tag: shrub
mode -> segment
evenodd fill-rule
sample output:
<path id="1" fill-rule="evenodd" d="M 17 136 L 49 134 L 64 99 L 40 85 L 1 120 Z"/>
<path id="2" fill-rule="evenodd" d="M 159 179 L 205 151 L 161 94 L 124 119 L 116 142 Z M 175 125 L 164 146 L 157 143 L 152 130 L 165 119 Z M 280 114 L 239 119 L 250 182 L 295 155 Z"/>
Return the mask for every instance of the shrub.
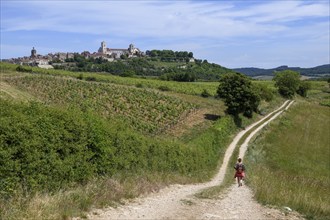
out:
<path id="1" fill-rule="evenodd" d="M 126 172 L 140 173 L 145 172 L 177 173 L 184 176 L 200 176 L 210 174 L 204 170 L 211 170 L 216 167 L 219 156 L 220 149 L 225 147 L 225 140 L 229 139 L 231 128 L 225 124 L 234 124 L 226 118 L 217 123 L 221 128 L 217 129 L 212 128 L 205 137 L 201 137 L 197 143 L 209 142 L 202 148 L 197 147 L 191 148 L 179 142 L 153 139 L 132 131 L 125 122 L 114 119 L 109 122 L 91 113 L 84 113 L 74 108 L 70 109 L 60 109 L 53 107 L 46 107 L 39 103 L 25 104 L 17 104 L 1 99 L 0 106 L 0 118 L 0 199 L 21 194 L 27 195 L 36 192 L 53 192 L 72 185 L 85 183 L 97 176 L 109 176 Z"/>
<path id="2" fill-rule="evenodd" d="M 83 78 L 83 74 L 79 74 L 79 77 L 78 75 L 77 79 L 82 80 Z"/>
<path id="3" fill-rule="evenodd" d="M 165 86 L 159 86 L 158 89 L 162 91 L 171 91 L 171 89 L 169 87 Z"/>
<path id="4" fill-rule="evenodd" d="M 89 163 L 95 154 L 88 144 L 91 142 L 91 135 L 99 131 L 91 130 L 87 131 L 90 126 L 87 121 L 80 117 L 79 113 L 74 113 L 42 107 L 41 104 L 34 103 L 29 105 L 23 105 L 13 104 L 6 101 L 1 101 L 1 119 L 0 128 L 1 132 L 0 141 L 1 145 L 0 152 L 0 184 L 1 194 L 11 193 L 21 190 L 25 192 L 32 192 L 38 190 L 55 190 L 65 185 L 75 182 L 83 182 L 89 179 L 97 170 L 95 164 Z"/>
<path id="5" fill-rule="evenodd" d="M 284 70 L 286 71 L 277 72 L 275 73 L 275 77 L 272 79 L 275 81 L 275 85 L 278 89 L 279 93 L 284 97 L 288 98 L 292 98 L 295 94 L 299 87 L 300 83 L 300 74 L 297 72 L 289 70 Z"/>
<path id="6" fill-rule="evenodd" d="M 320 101 L 319 105 L 320 103 L 320 105 L 330 107 L 330 100 L 322 100 L 324 101 Z"/>
<path id="7" fill-rule="evenodd" d="M 298 94 L 303 97 L 307 97 L 307 94 L 308 90 L 312 89 L 311 88 L 311 86 L 310 82 L 304 81 L 302 81 L 299 86 L 297 91 L 297 95 Z"/>
<path id="8" fill-rule="evenodd" d="M 143 88 L 145 86 L 141 83 L 137 83 L 136 86 L 138 88 Z"/>
<path id="9" fill-rule="evenodd" d="M 266 85 L 260 84 L 254 84 L 255 88 L 256 88 L 257 92 L 262 100 L 264 100 L 268 102 L 272 101 L 274 98 L 273 90 Z"/>
<path id="10" fill-rule="evenodd" d="M 205 88 L 201 94 L 201 96 L 206 98 L 211 96 L 211 95 Z"/>
<path id="11" fill-rule="evenodd" d="M 32 67 L 27 66 L 23 66 L 21 65 L 17 67 L 16 70 L 16 71 L 21 72 L 30 72 L 31 74 L 32 70 Z"/>
<path id="12" fill-rule="evenodd" d="M 86 81 L 96 81 L 96 77 L 92 76 L 88 76 L 87 78 L 86 76 Z"/>

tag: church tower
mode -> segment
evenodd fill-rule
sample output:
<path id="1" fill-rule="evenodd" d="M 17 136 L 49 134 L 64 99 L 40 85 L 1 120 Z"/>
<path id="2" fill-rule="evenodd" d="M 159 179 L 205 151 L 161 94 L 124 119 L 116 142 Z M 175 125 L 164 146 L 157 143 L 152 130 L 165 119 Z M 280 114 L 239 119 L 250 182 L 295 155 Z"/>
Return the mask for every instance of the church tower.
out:
<path id="1" fill-rule="evenodd" d="M 130 54 L 134 54 L 135 50 L 135 46 L 132 44 L 130 44 L 128 50 Z"/>
<path id="2" fill-rule="evenodd" d="M 106 42 L 104 41 L 101 42 L 101 46 L 98 51 L 99 52 L 105 54 L 106 54 L 107 50 L 106 46 Z"/>
<path id="3" fill-rule="evenodd" d="M 31 56 L 30 57 L 32 58 L 36 58 L 37 54 L 37 53 L 34 47 L 33 48 L 31 51 Z"/>

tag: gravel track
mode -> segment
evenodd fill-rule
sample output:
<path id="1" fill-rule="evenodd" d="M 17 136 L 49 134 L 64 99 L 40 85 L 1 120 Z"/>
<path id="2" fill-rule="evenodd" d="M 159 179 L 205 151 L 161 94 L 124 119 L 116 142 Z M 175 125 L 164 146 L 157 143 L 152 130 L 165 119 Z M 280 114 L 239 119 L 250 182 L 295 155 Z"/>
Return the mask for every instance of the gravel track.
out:
<path id="1" fill-rule="evenodd" d="M 249 135 L 241 146 L 239 155 L 243 157 L 247 149 L 248 143 L 256 133 L 290 107 L 293 101 L 286 101 L 280 108 L 270 113 L 260 120 L 256 122 L 237 134 L 227 149 L 221 166 L 216 176 L 209 182 L 199 184 L 183 185 L 172 185 L 161 190 L 135 199 L 127 204 L 114 208 L 111 207 L 103 209 L 94 210 L 87 215 L 88 219 L 102 220 L 109 219 L 249 219 L 253 220 L 258 219 L 303 219 L 298 213 L 290 211 L 280 210 L 263 206 L 256 202 L 250 189 L 246 186 L 239 187 L 235 184 L 228 188 L 226 192 L 221 195 L 216 199 L 199 199 L 193 195 L 204 189 L 221 184 L 224 178 L 227 167 L 231 156 L 237 144 L 244 134 L 249 131 L 257 125 L 259 127 Z M 275 114 L 271 118 L 267 119 L 271 114 Z M 257 124 L 264 121 L 261 125 Z"/>

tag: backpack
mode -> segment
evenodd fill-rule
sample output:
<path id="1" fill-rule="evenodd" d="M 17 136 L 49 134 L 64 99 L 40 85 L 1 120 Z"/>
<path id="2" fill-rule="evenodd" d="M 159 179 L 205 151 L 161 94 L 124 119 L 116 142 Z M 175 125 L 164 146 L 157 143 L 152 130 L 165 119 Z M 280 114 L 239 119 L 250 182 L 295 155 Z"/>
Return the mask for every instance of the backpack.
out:
<path id="1" fill-rule="evenodd" d="M 240 163 L 239 163 L 237 164 L 236 164 L 235 168 L 237 172 L 241 173 L 245 171 L 245 167 L 244 164 Z"/>

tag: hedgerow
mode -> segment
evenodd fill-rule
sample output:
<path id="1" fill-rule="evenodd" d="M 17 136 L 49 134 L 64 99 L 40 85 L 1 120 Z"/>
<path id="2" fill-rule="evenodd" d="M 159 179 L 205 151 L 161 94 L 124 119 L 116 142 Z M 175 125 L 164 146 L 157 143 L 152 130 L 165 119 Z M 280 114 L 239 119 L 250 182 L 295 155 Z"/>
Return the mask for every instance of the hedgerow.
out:
<path id="1" fill-rule="evenodd" d="M 176 173 L 186 176 L 199 176 L 202 180 L 201 173 L 208 174 L 217 165 L 219 156 L 225 147 L 225 141 L 229 136 L 233 127 L 226 124 L 234 124 L 231 120 L 220 120 L 214 128 L 210 128 L 202 138 L 196 139 L 195 144 L 185 144 L 177 141 L 161 140 L 144 136 L 128 128 L 124 122 L 113 120 L 109 122 L 90 112 L 83 112 L 77 109 L 63 109 L 47 106 L 40 103 L 16 103 L 0 99 L 0 198 L 5 199 L 16 194 L 30 194 L 36 192 L 54 192 L 66 187 L 85 183 L 96 176 L 111 176 L 119 173 L 132 172 L 136 173 L 151 172 Z"/>

